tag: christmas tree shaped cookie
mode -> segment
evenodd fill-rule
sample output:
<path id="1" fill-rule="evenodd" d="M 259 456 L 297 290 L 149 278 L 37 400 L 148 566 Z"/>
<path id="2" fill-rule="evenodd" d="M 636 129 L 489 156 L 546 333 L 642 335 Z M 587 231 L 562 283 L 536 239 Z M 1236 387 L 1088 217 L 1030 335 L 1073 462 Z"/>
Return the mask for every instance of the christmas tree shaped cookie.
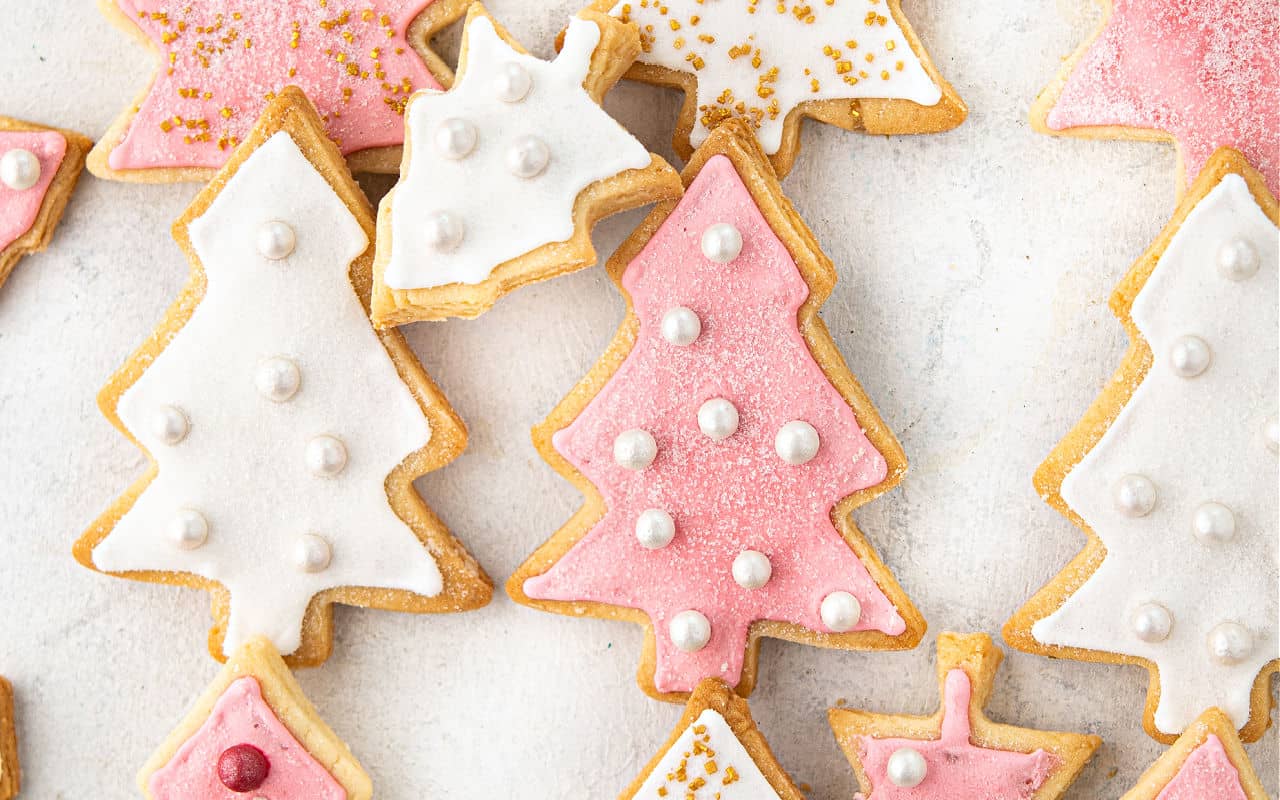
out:
<path id="1" fill-rule="evenodd" d="M 1251 764 L 1229 717 L 1219 709 L 1214 708 L 1207 711 L 1183 733 L 1170 749 L 1147 770 L 1134 788 L 1124 795 L 1120 800 L 1269 800 L 1267 795 Z"/>
<path id="2" fill-rule="evenodd" d="M 15 731 L 13 697 L 11 686 L 4 678 L 0 677 L 0 800 L 9 800 L 16 796 L 20 787 L 20 772 L 18 760 L 16 735 Z"/>
<path id="3" fill-rule="evenodd" d="M 99 177 L 144 182 L 207 181 L 224 165 L 270 101 L 286 86 L 300 86 L 320 111 L 327 134 L 335 140 L 355 171 L 394 172 L 400 158 L 405 103 L 414 90 L 448 85 L 452 72 L 426 45 L 431 35 L 463 14 L 464 0 L 102 0 L 98 4 L 111 21 L 148 47 L 156 55 L 157 71 L 150 84 L 129 108 L 119 116 L 89 156 L 89 170 Z"/>
<path id="4" fill-rule="evenodd" d="M 507 589 L 518 602 L 560 613 L 630 620 L 648 628 L 638 681 L 647 693 L 664 699 L 681 700 L 705 677 L 719 677 L 745 696 L 754 686 L 759 636 L 768 636 L 821 646 L 866 649 L 910 648 L 919 641 L 925 623 L 849 518 L 851 510 L 897 485 L 907 466 L 901 449 L 844 363 L 817 312 L 835 284 L 835 270 L 790 204 L 746 124 L 732 120 L 717 128 L 685 169 L 685 198 L 659 205 L 608 263 L 629 304 L 627 315 L 605 356 L 533 433 L 540 454 L 587 496 L 582 509 L 512 576 Z"/>
<path id="5" fill-rule="evenodd" d="M 942 702 L 938 712 L 931 716 L 885 715 L 842 708 L 829 711 L 829 720 L 840 745 L 853 765 L 866 800 L 956 800 L 961 797 L 987 800 L 1055 800 L 1063 796 L 1102 741 L 1096 736 L 1033 730 L 991 722 L 983 713 L 1003 655 L 986 634 L 962 635 L 944 632 L 938 638 L 938 671 Z"/>
<path id="6" fill-rule="evenodd" d="M 269 641 L 256 637 L 240 647 L 179 726 L 139 772 L 138 782 L 147 800 L 235 800 L 239 798 L 269 798 L 273 800 L 366 800 L 372 796 L 371 781 L 348 748 L 323 721 Z"/>
<path id="7" fill-rule="evenodd" d="M 592 7 L 636 24 L 640 29 L 642 52 L 627 77 L 683 90 L 685 97 L 674 139 L 674 148 L 684 159 L 707 138 L 709 131 L 725 119 L 738 118 L 748 123 L 780 176 L 789 172 L 799 150 L 799 129 L 802 118 L 809 117 L 847 129 L 876 134 L 933 133 L 959 126 L 968 108 L 939 73 L 901 11 L 898 0 L 832 0 L 822 3 L 760 3 L 756 0 L 597 0 Z"/>
<path id="8" fill-rule="evenodd" d="M 0 285 L 4 284 L 21 256 L 46 249 L 84 166 L 85 156 L 92 144 L 90 140 L 75 132 L 42 126 L 0 115 Z"/>
<path id="9" fill-rule="evenodd" d="M 1179 153 L 1179 196 L 1219 146 L 1240 149 L 1262 174 L 1274 193 L 1280 186 L 1280 21 L 1273 0 L 1103 0 L 1103 20 L 1094 35 L 1067 61 L 1058 77 L 1037 98 L 1030 113 L 1033 127 L 1040 132 L 1098 138 L 1123 138 L 1175 142 Z"/>
<path id="10" fill-rule="evenodd" d="M 74 553 L 84 566 L 137 579 L 207 588 L 215 595 L 210 651 L 221 659 L 255 636 L 267 636 L 292 665 L 323 662 L 331 647 L 332 603 L 417 612 L 455 611 L 482 606 L 492 594 L 488 579 L 420 499 L 412 479 L 453 459 L 464 447 L 465 429 L 398 333 L 375 334 L 367 315 L 373 236 L 372 212 L 304 95 L 291 87 L 273 102 L 247 140 L 173 228 L 191 262 L 193 277 L 158 329 L 102 391 L 99 404 L 110 421 L 150 455 L 151 467 L 79 540 Z"/>
<path id="11" fill-rule="evenodd" d="M 1237 151 L 1216 152 L 1153 246 L 1139 259 L 1111 298 L 1111 307 L 1128 331 L 1131 344 L 1122 365 L 1091 408 L 1036 472 L 1035 485 L 1044 498 L 1088 534 L 1088 546 L 1005 625 L 1005 639 L 1016 648 L 1051 656 L 1148 667 L 1152 675 L 1143 724 L 1152 736 L 1170 743 L 1207 708 L 1220 707 L 1250 742 L 1268 726 L 1268 678 L 1280 665 L 1277 546 L 1280 533 L 1277 402 L 1280 362 L 1277 206 L 1263 179 Z"/>
<path id="12" fill-rule="evenodd" d="M 679 176 L 599 107 L 602 99 L 640 49 L 636 30 L 601 14 L 587 13 L 571 20 L 560 54 L 551 62 L 530 56 L 476 3 L 468 13 L 456 85 L 446 93 L 422 91 L 411 99 L 406 116 L 406 150 L 399 183 L 380 203 L 373 307 L 375 323 L 387 327 L 415 320 L 478 316 L 500 296 L 521 286 L 593 265 L 597 258 L 590 239 L 591 225 L 607 215 L 679 195 Z"/>
<path id="13" fill-rule="evenodd" d="M 621 800 L 803 800 L 803 796 L 780 766 L 752 719 L 747 703 L 722 681 L 710 677 L 700 683 L 690 697 L 684 713 L 663 749 L 647 764 L 643 772 L 621 796 Z"/>

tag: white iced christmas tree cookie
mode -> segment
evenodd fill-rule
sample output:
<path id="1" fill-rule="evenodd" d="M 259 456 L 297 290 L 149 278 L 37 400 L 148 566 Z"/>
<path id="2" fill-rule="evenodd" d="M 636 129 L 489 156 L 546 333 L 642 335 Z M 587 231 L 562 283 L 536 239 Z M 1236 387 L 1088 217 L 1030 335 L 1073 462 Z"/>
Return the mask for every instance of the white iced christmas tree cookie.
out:
<path id="1" fill-rule="evenodd" d="M 586 267 L 596 262 L 589 235 L 592 224 L 603 216 L 680 194 L 679 177 L 663 160 L 652 154 L 599 106 L 602 97 L 631 62 L 639 48 L 636 30 L 604 15 L 591 13 L 571 20 L 560 54 L 550 62 L 527 55 L 477 3 L 469 11 L 457 81 L 448 92 L 421 91 L 413 96 L 406 113 L 406 151 L 399 184 L 381 201 L 373 319 L 381 326 L 454 316 L 473 317 L 488 309 L 499 296 L 525 284 Z"/>
<path id="2" fill-rule="evenodd" d="M 250 137 L 173 229 L 193 265 L 193 279 L 157 331 L 103 390 L 99 403 L 110 420 L 148 453 L 153 465 L 91 528 L 76 546 L 77 559 L 91 568 L 141 579 L 203 587 L 216 593 L 210 651 L 221 659 L 254 636 L 265 636 L 296 665 L 324 660 L 331 646 L 330 606 L 333 602 L 416 612 L 458 610 L 484 605 L 491 593 L 490 582 L 427 508 L 411 486 L 413 478 L 450 460 L 464 447 L 465 430 L 398 334 L 375 334 L 367 315 L 372 228 L 371 211 L 301 91 L 289 90 L 271 105 Z"/>
<path id="3" fill-rule="evenodd" d="M 1112 307 L 1130 332 L 1131 346 L 1123 366 L 1077 427 L 1062 441 L 1035 475 L 1040 494 L 1089 534 L 1088 548 L 1008 622 L 1005 638 L 1019 648 L 1050 655 L 1147 666 L 1153 674 L 1144 723 L 1150 735 L 1170 743 L 1207 708 L 1221 707 L 1248 742 L 1262 735 L 1270 706 L 1267 679 L 1280 663 L 1277 594 L 1280 510 L 1277 506 L 1277 419 L 1280 324 L 1277 316 L 1278 210 L 1260 175 L 1236 151 L 1222 150 L 1215 154 L 1154 246 L 1140 259 L 1113 296 Z"/>

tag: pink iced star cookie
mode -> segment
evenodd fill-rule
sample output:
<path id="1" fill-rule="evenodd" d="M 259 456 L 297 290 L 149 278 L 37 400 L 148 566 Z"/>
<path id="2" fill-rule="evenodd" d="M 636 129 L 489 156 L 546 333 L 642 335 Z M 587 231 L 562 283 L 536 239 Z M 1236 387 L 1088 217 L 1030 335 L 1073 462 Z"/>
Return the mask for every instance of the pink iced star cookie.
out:
<path id="1" fill-rule="evenodd" d="M 1232 147 L 1243 152 L 1275 192 L 1280 180 L 1280 18 L 1273 0 L 1106 0 L 1101 27 L 1090 40 L 1070 58 L 1058 78 L 1044 90 L 1031 109 L 1032 125 L 1041 132 L 1100 138 L 1126 138 L 1175 141 L 1179 151 L 1179 196 L 1218 147 Z"/>
<path id="2" fill-rule="evenodd" d="M 409 96 L 419 88 L 439 89 L 453 78 L 447 66 L 427 46 L 428 37 L 466 10 L 461 0 L 103 0 L 102 7 L 110 19 L 148 45 L 158 56 L 158 72 L 139 100 L 116 120 L 89 157 L 89 169 L 98 177 L 149 182 L 206 181 L 223 165 L 273 97 L 289 84 L 302 88 L 322 116 L 329 136 L 337 143 L 355 171 L 394 172 L 399 163 L 404 111 Z"/>
<path id="3" fill-rule="evenodd" d="M 1268 797 L 1246 753 L 1229 716 L 1220 709 L 1212 708 L 1202 714 L 1182 735 L 1143 775 L 1135 786 L 1120 800 L 1264 800 Z"/>

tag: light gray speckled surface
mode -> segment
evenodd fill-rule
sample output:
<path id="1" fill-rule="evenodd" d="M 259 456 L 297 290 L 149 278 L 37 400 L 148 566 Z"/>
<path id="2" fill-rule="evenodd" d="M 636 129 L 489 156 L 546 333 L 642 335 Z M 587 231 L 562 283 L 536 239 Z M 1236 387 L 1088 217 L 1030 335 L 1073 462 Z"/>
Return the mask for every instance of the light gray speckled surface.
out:
<path id="1" fill-rule="evenodd" d="M 1113 285 L 1163 225 L 1173 205 L 1174 151 L 1159 145 L 1053 139 L 1032 134 L 1024 117 L 1029 101 L 1092 24 L 1081 0 L 906 1 L 904 5 L 934 58 L 972 108 L 969 122 L 953 133 L 928 138 L 873 139 L 810 123 L 797 167 L 784 185 L 840 270 L 841 281 L 823 313 L 851 366 L 902 441 L 913 465 L 903 487 L 859 511 L 858 521 L 936 630 L 998 630 L 1004 619 L 1082 545 L 1083 535 L 1037 499 L 1028 479 L 1036 464 L 1091 400 L 1121 357 L 1125 337 L 1104 304 Z M 186 278 L 187 266 L 167 230 L 197 187 L 112 184 L 85 178 L 50 251 L 22 262 L 0 296 L 0 670 L 15 683 L 28 799 L 133 797 L 132 774 L 217 670 L 203 648 L 209 613 L 204 594 L 104 578 L 77 567 L 68 550 L 80 530 L 143 468 L 144 460 L 95 410 L 96 389 L 153 327 Z M 501 592 L 490 607 L 469 615 L 432 618 L 345 609 L 338 611 L 336 653 L 324 667 L 299 676 L 310 697 L 370 769 L 382 798 L 609 798 L 631 779 L 667 734 L 680 709 L 649 700 L 633 684 L 641 632 L 630 626 L 547 615 L 514 606 Z M 527 431 L 595 361 L 620 317 L 622 304 L 600 269 L 519 291 L 481 319 L 411 327 L 408 338 L 471 428 L 471 448 L 455 464 L 419 482 L 424 495 L 499 581 L 576 508 L 580 498 L 535 455 Z M 824 709 L 839 699 L 882 711 L 930 711 L 936 702 L 930 641 L 918 650 L 896 654 L 839 653 L 768 641 L 752 708 L 782 762 L 817 800 L 851 797 L 855 783 L 825 724 Z M 0 16 L 0 112 L 100 134 L 148 78 L 149 57 L 83 0 L 8 1 Z M 1096 732 L 1107 742 L 1069 798 L 1114 800 L 1162 749 L 1139 728 L 1147 675 L 1141 669 L 1059 662 L 1010 652 L 990 712 L 1004 722 Z M 642 85 L 622 85 L 607 105 L 648 143 L 665 153 L 678 98 Z M 532 50 L 545 55 L 574 2 L 496 0 L 491 7 Z M 1278 788 L 1275 732 L 1249 748 L 1272 794 Z M 641 217 L 637 212 L 601 224 L 595 240 L 607 254 Z"/>

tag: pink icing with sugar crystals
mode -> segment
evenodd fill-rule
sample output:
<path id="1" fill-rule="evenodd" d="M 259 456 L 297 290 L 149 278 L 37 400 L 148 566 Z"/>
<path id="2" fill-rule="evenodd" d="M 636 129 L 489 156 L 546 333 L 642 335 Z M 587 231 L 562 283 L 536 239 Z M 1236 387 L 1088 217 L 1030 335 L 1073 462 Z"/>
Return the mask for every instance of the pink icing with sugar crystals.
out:
<path id="1" fill-rule="evenodd" d="M 115 0 L 119 10 L 135 23 L 160 51 L 161 69 L 121 142 L 110 151 L 109 164 L 114 169 L 177 167 L 221 167 L 236 144 L 245 137 L 273 94 L 291 83 L 302 88 L 321 114 L 329 133 L 345 154 L 373 147 L 400 145 L 403 141 L 403 111 L 409 95 L 418 88 L 441 88 L 406 39 L 407 27 L 433 0 L 360 0 L 356 2 L 309 0 Z"/>
<path id="2" fill-rule="evenodd" d="M 0 156 L 12 149 L 24 149 L 34 154 L 40 165 L 40 178 L 34 185 L 25 190 L 15 190 L 0 181 L 0 250 L 4 250 L 21 236 L 29 231 L 37 218 L 45 197 L 66 152 L 67 142 L 62 134 L 52 131 L 0 131 Z"/>
<path id="3" fill-rule="evenodd" d="M 151 776 L 148 786 L 154 800 L 243 800 L 246 794 L 234 792 L 224 786 L 217 774 L 218 759 L 224 750 L 238 744 L 251 744 L 266 754 L 270 767 L 266 781 L 249 795 L 266 797 L 272 800 L 346 800 L 346 791 L 305 749 L 279 720 L 262 697 L 260 686 L 254 677 L 244 677 L 233 682 L 218 700 L 208 718 L 196 733 L 181 746 L 169 762 Z"/>
<path id="4" fill-rule="evenodd" d="M 862 765 L 872 784 L 872 793 L 863 800 L 956 800 L 961 797 L 988 800 L 1029 800 L 1061 763 L 1056 756 L 1043 750 L 1027 753 L 987 749 L 972 744 L 970 715 L 971 685 L 968 675 L 962 669 L 954 669 L 947 673 L 945 683 L 944 716 L 940 740 L 880 739 L 868 736 L 859 737 Z M 898 787 L 887 778 L 887 766 L 892 753 L 903 747 L 913 748 L 924 757 L 927 767 L 925 780 L 916 787 Z"/>
<path id="5" fill-rule="evenodd" d="M 831 509 L 840 499 L 886 479 L 887 462 L 866 437 L 852 411 L 818 366 L 797 326 L 797 311 L 810 292 L 789 252 L 769 227 L 728 157 L 718 155 L 708 160 L 674 211 L 627 268 L 622 284 L 631 297 L 641 327 L 634 347 L 610 381 L 571 424 L 553 436 L 554 446 L 598 488 L 608 509 L 605 516 L 545 574 L 527 580 L 523 589 L 532 598 L 598 602 L 643 610 L 655 624 L 657 665 L 654 678 L 658 691 L 690 691 L 705 676 L 719 676 L 731 684 L 739 682 L 750 623 L 756 620 L 780 620 L 827 632 L 818 613 L 823 597 L 836 590 L 849 591 L 861 601 L 862 615 L 856 629 L 900 634 L 906 624 L 831 522 Z M 795 419 L 807 420 L 820 434 L 819 454 L 806 464 L 791 467 L 776 455 L 774 441 L 778 428 Z M 616 465 L 611 452 L 615 436 L 633 427 L 648 430 L 658 443 L 658 455 L 650 467 L 637 473 Z M 719 443 L 700 432 L 696 414 L 703 401 L 720 396 L 733 402 L 741 417 L 736 433 Z M 686 653 L 674 646 L 667 632 L 672 616 L 691 608 L 711 621 L 711 640 L 700 652 Z M 731 264 L 710 262 L 701 251 L 702 232 L 715 223 L 730 223 L 741 232 L 744 247 Z M 663 549 L 647 550 L 634 534 L 638 515 L 656 506 L 675 518 L 676 538 Z M 680 348 L 660 335 L 662 315 L 673 306 L 686 306 L 701 318 L 701 334 L 691 345 Z M 747 548 L 768 556 L 773 575 L 763 588 L 745 590 L 730 574 L 734 558 Z"/>
<path id="6" fill-rule="evenodd" d="M 1158 795 L 1156 800 L 1248 800 L 1241 784 L 1238 770 L 1231 762 L 1220 739 L 1212 734 L 1187 757 L 1179 771 Z"/>
<path id="7" fill-rule="evenodd" d="M 1181 145 L 1189 184 L 1217 147 L 1230 146 L 1241 150 L 1262 174 L 1273 191 L 1280 187 L 1280 20 L 1274 0 L 1115 0 L 1110 22 L 1073 70 L 1046 122 L 1051 129 L 1115 125 L 1171 132 Z"/>

